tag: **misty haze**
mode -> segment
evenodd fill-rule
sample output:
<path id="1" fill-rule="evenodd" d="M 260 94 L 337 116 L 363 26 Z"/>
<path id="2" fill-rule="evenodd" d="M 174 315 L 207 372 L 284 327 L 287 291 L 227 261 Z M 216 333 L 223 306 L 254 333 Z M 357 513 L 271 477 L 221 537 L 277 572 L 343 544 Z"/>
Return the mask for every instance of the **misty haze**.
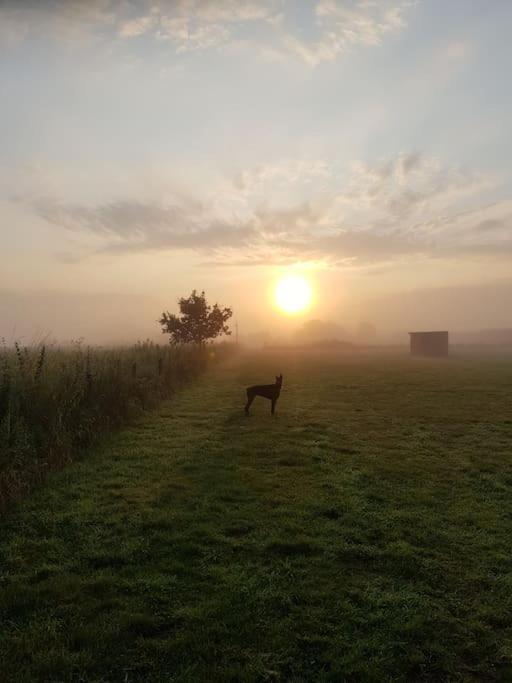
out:
<path id="1" fill-rule="evenodd" d="M 0 680 L 4 683 L 42 682 L 407 681 L 512 681 L 512 191 L 511 2 L 489 0 L 0 0 Z"/>

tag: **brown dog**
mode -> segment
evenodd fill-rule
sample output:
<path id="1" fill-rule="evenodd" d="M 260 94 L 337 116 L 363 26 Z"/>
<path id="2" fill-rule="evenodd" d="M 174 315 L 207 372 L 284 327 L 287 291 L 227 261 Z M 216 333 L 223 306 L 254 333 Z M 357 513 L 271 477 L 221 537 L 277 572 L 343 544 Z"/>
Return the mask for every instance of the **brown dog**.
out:
<path id="1" fill-rule="evenodd" d="M 246 414 L 249 414 L 249 409 L 256 396 L 261 396 L 270 400 L 271 402 L 271 414 L 273 415 L 275 411 L 275 406 L 280 394 L 283 380 L 282 374 L 278 376 L 277 375 L 275 384 L 263 385 L 254 385 L 246 389 L 247 397 L 247 402 L 245 406 L 245 410 Z"/>

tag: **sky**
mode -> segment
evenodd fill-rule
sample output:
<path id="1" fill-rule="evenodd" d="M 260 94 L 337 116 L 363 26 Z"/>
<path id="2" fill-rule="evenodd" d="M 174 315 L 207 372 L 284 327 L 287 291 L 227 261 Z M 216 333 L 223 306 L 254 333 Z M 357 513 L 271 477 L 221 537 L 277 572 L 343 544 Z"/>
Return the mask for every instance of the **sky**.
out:
<path id="1" fill-rule="evenodd" d="M 290 332 L 309 318 L 334 321 L 348 329 L 369 320 L 383 337 L 409 329 L 512 327 L 512 92 L 510 88 L 512 3 L 507 0 L 90 0 L 0 0 L 0 336 L 28 341 L 47 335 L 62 340 L 84 338 L 91 343 L 125 342 L 160 337 L 157 321 L 163 309 L 175 310 L 178 297 L 204 289 L 210 301 L 233 307 L 241 334 Z M 291 319 L 276 311 L 271 296 L 277 278 L 291 272 L 306 275 L 315 290 L 311 309 Z"/>

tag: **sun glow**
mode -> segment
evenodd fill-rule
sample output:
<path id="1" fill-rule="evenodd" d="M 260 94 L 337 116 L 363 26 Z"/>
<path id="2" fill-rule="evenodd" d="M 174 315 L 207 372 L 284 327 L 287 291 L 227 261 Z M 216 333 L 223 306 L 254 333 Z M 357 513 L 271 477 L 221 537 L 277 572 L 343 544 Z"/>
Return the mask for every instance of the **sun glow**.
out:
<path id="1" fill-rule="evenodd" d="M 310 284 L 303 276 L 289 275 L 282 278 L 278 281 L 275 290 L 275 303 L 280 310 L 290 315 L 298 313 L 307 309 L 311 303 L 312 295 L 312 290 Z"/>

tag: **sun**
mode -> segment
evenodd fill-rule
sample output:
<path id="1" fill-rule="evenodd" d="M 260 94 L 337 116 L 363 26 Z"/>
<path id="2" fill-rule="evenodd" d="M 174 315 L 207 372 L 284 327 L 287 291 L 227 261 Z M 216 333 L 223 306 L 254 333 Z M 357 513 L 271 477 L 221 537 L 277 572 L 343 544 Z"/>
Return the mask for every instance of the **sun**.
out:
<path id="1" fill-rule="evenodd" d="M 299 313 L 309 307 L 312 297 L 312 289 L 309 283 L 304 277 L 297 275 L 288 275 L 283 277 L 277 282 L 275 290 L 275 303 L 280 310 L 288 314 L 294 314 Z"/>

